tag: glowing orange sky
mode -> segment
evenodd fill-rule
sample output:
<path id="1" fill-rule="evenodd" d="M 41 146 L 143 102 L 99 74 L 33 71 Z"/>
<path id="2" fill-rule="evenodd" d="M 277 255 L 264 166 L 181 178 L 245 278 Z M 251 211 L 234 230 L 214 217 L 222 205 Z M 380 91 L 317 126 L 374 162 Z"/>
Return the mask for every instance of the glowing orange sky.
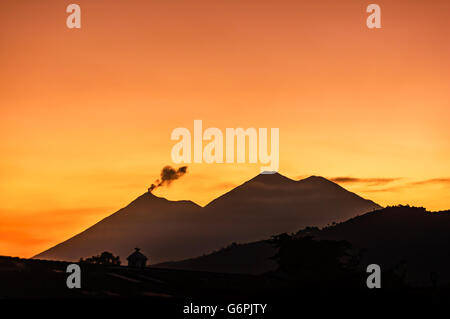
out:
<path id="1" fill-rule="evenodd" d="M 0 254 L 29 257 L 75 234 L 128 203 L 147 189 L 164 165 L 171 164 L 170 151 L 174 143 L 169 135 L 176 126 L 192 129 L 194 119 L 202 119 L 204 127 L 280 127 L 280 173 L 296 179 L 313 174 L 338 179 L 343 186 L 382 205 L 407 203 L 435 210 L 450 208 L 450 129 L 450 46 L 449 42 L 450 6 L 449 1 L 376 1 L 382 8 L 382 30 L 370 30 L 365 26 L 367 1 L 229 0 L 187 1 L 75 0 L 82 8 L 82 30 L 69 30 L 66 26 L 66 1 L 3 0 L 0 4 L 0 134 Z M 259 165 L 189 164 L 189 174 L 169 188 L 157 190 L 157 194 L 172 199 L 191 199 L 202 205 L 259 172 Z"/>

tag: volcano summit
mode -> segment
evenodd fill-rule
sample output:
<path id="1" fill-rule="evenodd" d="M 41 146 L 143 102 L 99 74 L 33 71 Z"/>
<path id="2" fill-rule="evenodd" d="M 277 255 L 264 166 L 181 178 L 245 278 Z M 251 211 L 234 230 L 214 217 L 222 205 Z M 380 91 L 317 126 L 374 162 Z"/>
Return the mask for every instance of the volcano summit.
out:
<path id="1" fill-rule="evenodd" d="M 128 205 L 77 235 L 39 254 L 34 258 L 77 261 L 82 257 L 89 257 L 106 250 L 124 258 L 133 247 L 141 247 L 143 253 L 150 257 L 152 263 L 180 260 L 204 254 L 227 245 L 232 242 L 249 242 L 267 238 L 272 235 L 284 232 L 294 232 L 307 226 L 324 226 L 333 222 L 339 222 L 381 208 L 376 203 L 362 198 L 357 195 L 322 177 L 312 176 L 303 180 L 295 181 L 277 173 L 259 175 L 217 198 L 203 208 L 190 201 L 170 201 L 147 192 L 136 199 Z"/>

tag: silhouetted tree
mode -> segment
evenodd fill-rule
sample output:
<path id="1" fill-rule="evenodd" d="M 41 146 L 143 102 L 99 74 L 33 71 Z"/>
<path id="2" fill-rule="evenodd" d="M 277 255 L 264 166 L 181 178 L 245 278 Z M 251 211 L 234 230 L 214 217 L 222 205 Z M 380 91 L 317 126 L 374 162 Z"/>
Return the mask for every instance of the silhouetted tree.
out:
<path id="1" fill-rule="evenodd" d="M 335 279 L 338 278 L 354 268 L 359 259 L 349 254 L 348 251 L 351 247 L 350 243 L 346 241 L 320 240 L 314 240 L 312 236 L 298 237 L 294 237 L 285 233 L 277 236 L 273 236 L 270 242 L 279 248 L 278 253 L 271 258 L 276 260 L 278 264 L 278 271 L 296 279 L 317 280 Z"/>
<path id="2" fill-rule="evenodd" d="M 112 265 L 120 265 L 121 263 L 120 258 L 119 256 L 115 256 L 111 253 L 106 251 L 97 256 L 93 256 L 84 260 L 82 257 L 79 262 L 91 263 L 91 264 Z"/>

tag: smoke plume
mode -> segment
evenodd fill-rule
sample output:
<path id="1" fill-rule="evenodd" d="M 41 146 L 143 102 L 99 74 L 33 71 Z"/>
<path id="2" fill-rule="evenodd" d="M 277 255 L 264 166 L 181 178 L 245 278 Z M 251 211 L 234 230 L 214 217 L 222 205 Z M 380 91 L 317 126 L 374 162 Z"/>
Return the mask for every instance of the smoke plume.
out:
<path id="1" fill-rule="evenodd" d="M 160 175 L 160 179 L 158 179 L 149 187 L 148 191 L 151 192 L 157 188 L 161 186 L 165 185 L 169 186 L 174 180 L 178 179 L 182 176 L 187 173 L 187 166 L 183 166 L 177 169 L 174 168 L 170 166 L 165 166 L 162 170 Z"/>

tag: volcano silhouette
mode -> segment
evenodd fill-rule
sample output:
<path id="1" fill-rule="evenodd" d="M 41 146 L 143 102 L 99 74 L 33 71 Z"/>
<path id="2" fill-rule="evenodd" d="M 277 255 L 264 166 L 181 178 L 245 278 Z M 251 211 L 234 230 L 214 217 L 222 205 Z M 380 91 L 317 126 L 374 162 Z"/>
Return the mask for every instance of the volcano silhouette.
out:
<path id="1" fill-rule="evenodd" d="M 227 245 L 231 242 L 248 242 L 264 239 L 274 234 L 285 232 L 294 232 L 307 226 L 324 226 L 333 222 L 339 222 L 381 208 L 376 203 L 362 198 L 357 195 L 322 177 L 312 176 L 303 180 L 295 181 L 277 173 L 259 175 L 217 198 L 203 208 L 190 201 L 170 201 L 146 192 L 125 207 L 77 235 L 39 254 L 33 258 L 77 261 L 81 258 L 92 256 L 104 251 L 109 251 L 123 259 L 136 247 L 140 247 L 143 253 L 147 255 L 151 264 L 167 261 L 179 260 L 204 254 Z"/>

